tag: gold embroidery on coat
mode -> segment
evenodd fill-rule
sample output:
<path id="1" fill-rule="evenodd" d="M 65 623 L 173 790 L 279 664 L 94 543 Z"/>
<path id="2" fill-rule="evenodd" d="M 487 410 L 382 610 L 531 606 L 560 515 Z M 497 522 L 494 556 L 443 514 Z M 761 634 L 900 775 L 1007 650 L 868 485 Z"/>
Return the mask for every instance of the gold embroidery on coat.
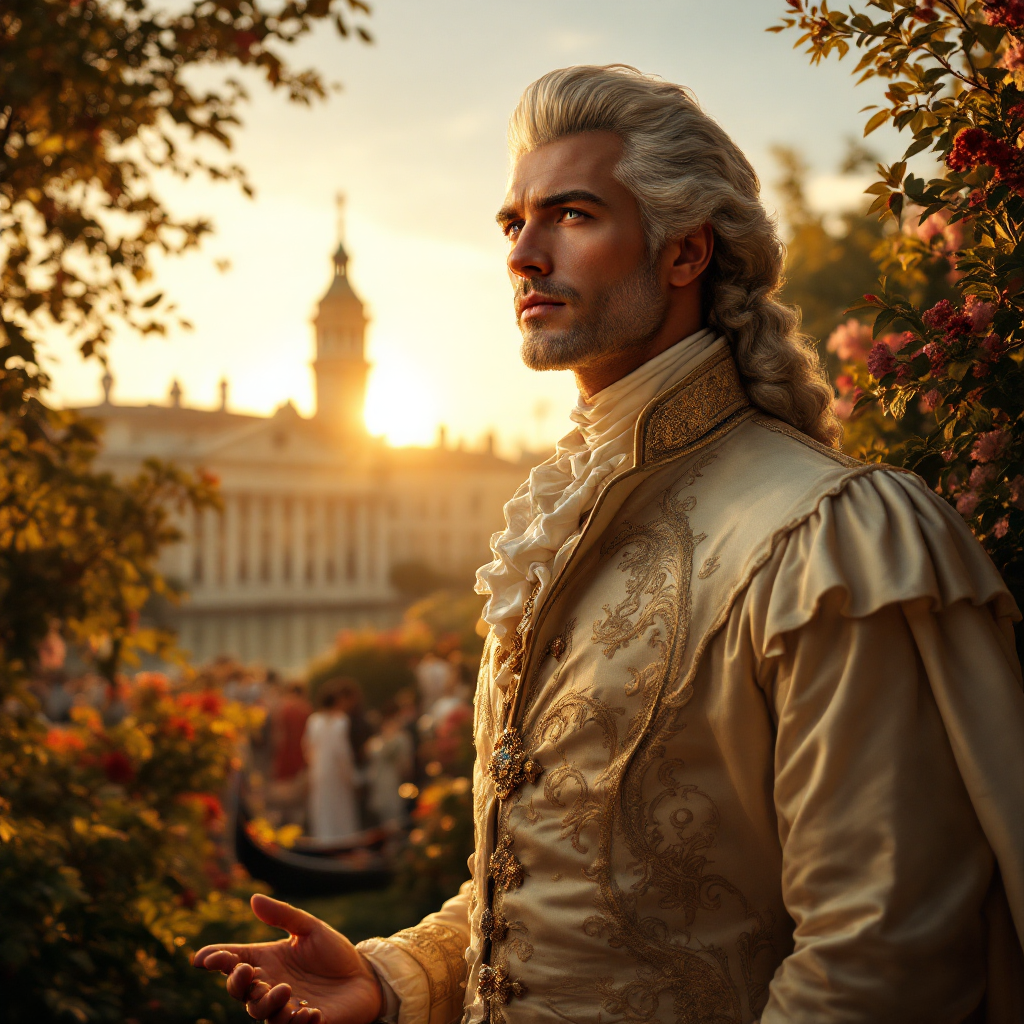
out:
<path id="1" fill-rule="evenodd" d="M 707 434 L 734 414 L 747 408 L 749 403 L 730 353 L 726 350 L 703 363 L 675 387 L 669 390 L 639 424 L 637 436 L 638 452 L 637 464 L 655 462 L 678 453 Z"/>
<path id="2" fill-rule="evenodd" d="M 684 486 L 692 486 L 698 478 L 703 476 L 701 471 L 717 458 L 718 454 L 714 450 L 700 455 L 687 472 L 682 482 Z"/>
<path id="3" fill-rule="evenodd" d="M 429 1001 L 429 1021 L 445 1024 L 458 1018 L 462 1012 L 466 985 L 467 967 L 465 959 L 465 942 L 459 932 L 446 926 L 427 923 L 403 930 L 383 941 L 400 948 L 419 964 L 427 978 Z"/>
<path id="4" fill-rule="evenodd" d="M 543 717 L 538 726 L 538 735 L 556 745 L 570 727 L 577 731 L 581 730 L 589 723 L 598 724 L 602 734 L 602 744 L 609 752 L 609 758 L 613 758 L 617 749 L 618 733 L 616 717 L 625 713 L 625 708 L 614 708 L 586 694 L 573 691 L 562 696 Z M 587 853 L 589 849 L 581 843 L 581 832 L 601 813 L 601 801 L 592 796 L 583 772 L 574 764 L 566 762 L 551 771 L 545 780 L 544 795 L 552 806 L 560 808 L 565 806 L 564 791 L 566 787 L 576 787 L 576 796 L 569 810 L 563 818 L 560 839 L 568 838 L 576 852 Z"/>
<path id="5" fill-rule="evenodd" d="M 678 678 L 688 640 L 691 605 L 690 583 L 695 539 L 686 514 L 697 504 L 692 496 L 679 500 L 668 491 L 663 495 L 660 515 L 649 524 L 627 525 L 602 549 L 605 556 L 624 551 L 619 568 L 628 573 L 625 599 L 613 608 L 605 606 L 605 620 L 595 623 L 593 637 L 609 658 L 643 637 L 658 653 L 642 669 L 630 669 L 630 691 L 640 695 L 641 706 L 631 718 L 625 738 L 593 788 L 606 796 L 597 816 L 599 849 L 586 875 L 596 883 L 598 912 L 583 923 L 586 934 L 603 936 L 612 947 L 626 952 L 638 966 L 635 980 L 617 987 L 607 979 L 596 984 L 606 1012 L 630 1023 L 656 1020 L 662 997 L 670 996 L 675 1019 L 683 1024 L 722 1024 L 741 1021 L 740 997 L 728 970 L 705 948 L 688 948 L 689 933 L 677 934 L 661 919 L 641 915 L 638 899 L 653 888 L 661 893 L 660 906 L 682 909 L 688 930 L 698 909 L 714 909 L 713 889 L 730 883 L 706 873 L 704 852 L 714 839 L 714 824 L 690 829 L 693 819 L 677 809 L 669 819 L 677 835 L 667 840 L 656 817 L 657 802 L 683 794 L 663 760 L 666 740 L 680 730 L 679 713 L 693 691 L 666 692 Z M 617 879 L 614 843 L 621 835 L 638 879 L 624 892 Z M 645 799 L 643 786 L 649 771 L 658 762 L 662 793 L 653 801 Z"/>
<path id="6" fill-rule="evenodd" d="M 720 555 L 715 555 L 706 559 L 698 573 L 698 578 L 702 580 L 706 579 L 712 575 L 720 566 Z"/>

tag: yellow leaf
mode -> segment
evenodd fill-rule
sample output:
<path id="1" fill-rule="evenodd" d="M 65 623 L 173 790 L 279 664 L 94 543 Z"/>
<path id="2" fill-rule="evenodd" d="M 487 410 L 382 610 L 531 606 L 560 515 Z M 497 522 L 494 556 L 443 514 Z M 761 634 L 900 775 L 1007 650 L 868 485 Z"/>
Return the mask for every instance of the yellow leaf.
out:
<path id="1" fill-rule="evenodd" d="M 890 110 L 883 109 L 879 111 L 870 118 L 865 126 L 864 133 L 865 137 L 883 124 L 890 116 Z"/>

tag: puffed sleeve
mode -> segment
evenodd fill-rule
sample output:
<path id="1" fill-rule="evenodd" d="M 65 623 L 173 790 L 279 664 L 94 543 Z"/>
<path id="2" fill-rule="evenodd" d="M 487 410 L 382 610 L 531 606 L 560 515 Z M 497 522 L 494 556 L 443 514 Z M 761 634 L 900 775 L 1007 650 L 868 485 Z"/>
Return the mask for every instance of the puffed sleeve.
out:
<path id="1" fill-rule="evenodd" d="M 473 883 L 466 881 L 456 896 L 446 902 L 438 912 L 427 916 L 417 925 L 386 938 L 368 939 L 358 944 L 357 949 L 367 958 L 378 975 L 390 988 L 397 999 L 396 1024 L 451 1024 L 462 1016 L 468 969 L 464 953 L 469 943 L 469 906 Z"/>
<path id="2" fill-rule="evenodd" d="M 793 950 L 775 974 L 761 1024 L 961 1022 L 985 1000 L 989 1024 L 1024 1021 L 1021 945 L 1024 923 L 1024 696 L 1011 631 L 1017 608 L 987 556 L 955 512 L 910 474 L 879 471 L 855 479 L 780 543 L 744 598 L 776 727 L 774 799 L 783 854 L 783 898 L 795 925 Z"/>

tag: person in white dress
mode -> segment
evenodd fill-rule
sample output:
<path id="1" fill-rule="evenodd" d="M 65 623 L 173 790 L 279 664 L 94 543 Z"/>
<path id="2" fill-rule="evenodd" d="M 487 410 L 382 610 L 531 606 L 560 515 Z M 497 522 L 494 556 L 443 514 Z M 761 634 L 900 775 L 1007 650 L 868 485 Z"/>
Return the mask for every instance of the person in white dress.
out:
<path id="1" fill-rule="evenodd" d="M 318 703 L 321 707 L 308 718 L 303 739 L 303 749 L 309 768 L 309 825 L 311 838 L 328 840 L 340 839 L 359 831 L 359 819 L 355 791 L 357 772 L 350 737 L 350 719 L 347 713 L 356 696 L 354 687 L 345 680 L 330 680 L 321 687 Z"/>

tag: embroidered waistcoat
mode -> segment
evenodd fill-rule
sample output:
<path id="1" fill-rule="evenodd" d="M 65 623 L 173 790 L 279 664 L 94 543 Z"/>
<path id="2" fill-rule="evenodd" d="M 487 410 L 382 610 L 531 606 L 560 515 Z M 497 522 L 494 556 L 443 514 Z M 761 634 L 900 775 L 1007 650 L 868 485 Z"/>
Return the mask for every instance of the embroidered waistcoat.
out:
<path id="1" fill-rule="evenodd" d="M 825 495 L 839 492 L 853 475 L 874 472 L 753 409 L 746 398 L 729 352 L 711 358 L 643 410 L 636 429 L 634 467 L 604 488 L 568 562 L 535 609 L 514 654 L 519 677 L 508 698 L 491 683 L 504 652 L 492 635 L 485 646 L 476 699 L 474 798 L 475 828 L 465 1024 L 545 1021 L 746 1024 L 759 1018 L 773 973 L 792 948 L 793 925 L 781 897 L 781 853 L 772 799 L 774 726 L 768 700 L 756 681 L 756 665 L 737 692 L 711 694 L 693 686 L 696 669 L 734 602 L 783 536 L 809 517 Z M 454 940 L 426 957 L 418 932 L 414 928 L 396 940 L 438 978 L 431 1024 L 458 1019 Z M 730 749 L 731 720 L 741 720 L 746 749 Z"/>

